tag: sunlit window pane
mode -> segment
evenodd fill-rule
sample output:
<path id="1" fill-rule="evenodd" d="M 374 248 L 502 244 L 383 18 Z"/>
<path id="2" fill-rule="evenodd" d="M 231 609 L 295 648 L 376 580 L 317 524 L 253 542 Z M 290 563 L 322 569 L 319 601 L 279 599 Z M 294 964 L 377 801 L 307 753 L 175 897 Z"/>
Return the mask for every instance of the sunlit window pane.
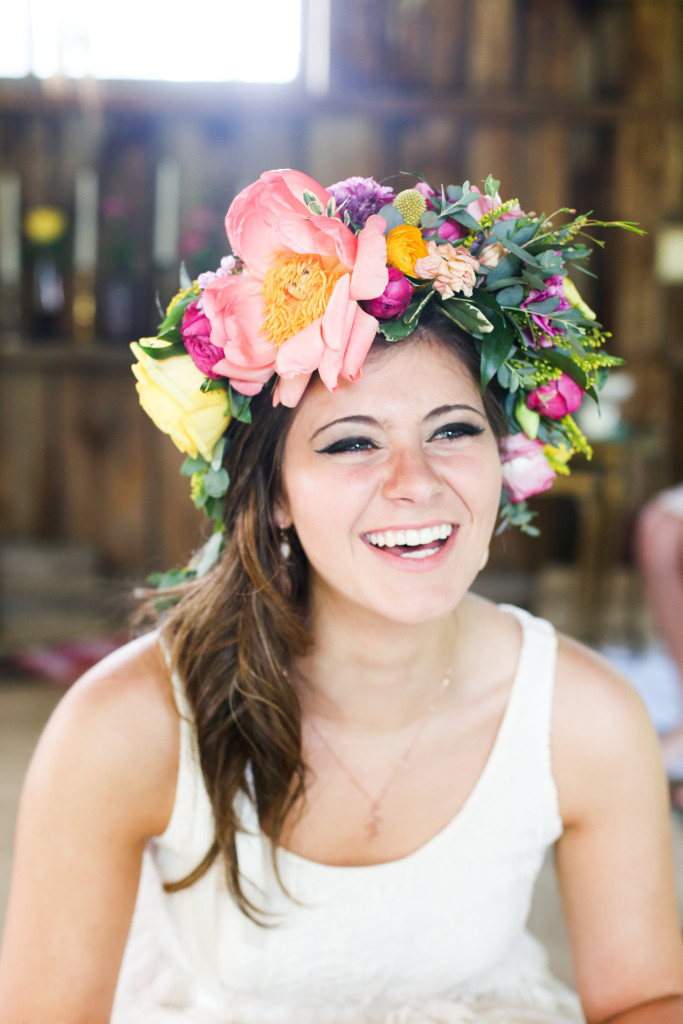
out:
<path id="1" fill-rule="evenodd" d="M 11 24 L 5 27 L 5 38 L 0 53 L 0 77 L 21 77 L 31 72 L 44 79 L 60 73 L 73 79 L 89 74 L 101 79 L 144 79 L 186 81 L 221 81 L 286 82 L 295 78 L 299 70 L 301 0 L 221 0 L 216 4 L 197 5 L 188 0 L 118 0 L 115 5 L 94 4 L 91 0 L 14 0 Z"/>

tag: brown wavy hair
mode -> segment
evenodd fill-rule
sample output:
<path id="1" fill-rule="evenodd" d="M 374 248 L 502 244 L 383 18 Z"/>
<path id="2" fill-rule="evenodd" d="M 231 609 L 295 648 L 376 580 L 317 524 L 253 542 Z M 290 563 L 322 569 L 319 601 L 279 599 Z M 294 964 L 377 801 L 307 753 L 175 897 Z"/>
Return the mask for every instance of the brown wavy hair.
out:
<path id="1" fill-rule="evenodd" d="M 311 648 L 313 639 L 308 628 L 308 563 L 293 528 L 288 533 L 291 552 L 284 567 L 273 509 L 283 492 L 281 472 L 285 445 L 295 411 L 281 406 L 274 408 L 268 388 L 252 400 L 252 425 L 235 422 L 229 427 L 224 466 L 231 477 L 225 505 L 226 544 L 219 563 L 205 576 L 167 593 L 177 602 L 163 615 L 162 636 L 170 663 L 182 679 L 196 728 L 201 769 L 216 823 L 214 840 L 201 863 L 186 877 L 165 887 L 172 892 L 195 883 L 219 856 L 225 866 L 229 890 L 241 910 L 256 923 L 267 924 L 266 915 L 245 895 L 237 856 L 237 836 L 241 827 L 234 805 L 240 793 L 253 800 L 262 830 L 270 837 L 274 870 L 279 880 L 276 853 L 287 824 L 295 821 L 305 808 L 306 770 L 301 747 L 301 706 L 289 670 L 293 662 Z M 386 349 L 418 341 L 442 344 L 457 354 L 478 385 L 480 360 L 475 341 L 440 313 L 425 313 L 418 328 L 404 341 L 389 343 L 379 334 L 373 348 Z M 506 432 L 507 417 L 492 387 L 482 395 L 489 422 L 498 438 Z"/>

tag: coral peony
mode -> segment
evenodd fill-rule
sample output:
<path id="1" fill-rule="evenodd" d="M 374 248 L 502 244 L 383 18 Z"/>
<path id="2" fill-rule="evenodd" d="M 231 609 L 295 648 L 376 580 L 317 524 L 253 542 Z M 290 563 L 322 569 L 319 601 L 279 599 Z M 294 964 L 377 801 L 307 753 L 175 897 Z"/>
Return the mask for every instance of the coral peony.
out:
<path id="1" fill-rule="evenodd" d="M 424 279 L 433 279 L 432 287 L 439 292 L 444 300 L 451 297 L 457 292 L 471 297 L 476 280 L 476 272 L 479 268 L 479 261 L 463 246 L 455 247 L 449 243 L 438 245 L 431 240 L 427 245 L 427 256 L 416 261 L 414 270 L 415 276 Z"/>
<path id="2" fill-rule="evenodd" d="M 189 304 L 184 313 L 180 328 L 181 337 L 186 349 L 199 370 L 207 376 L 214 379 L 220 379 L 220 375 L 213 372 L 213 366 L 223 358 L 223 350 L 210 342 L 211 326 L 210 322 L 200 307 L 199 301 Z"/>
<path id="3" fill-rule="evenodd" d="M 401 316 L 408 306 L 415 289 L 409 280 L 395 267 L 388 267 L 389 280 L 386 288 L 381 296 L 363 303 L 364 309 L 373 316 L 384 319 L 396 319 Z"/>
<path id="4" fill-rule="evenodd" d="M 212 343 L 221 345 L 225 356 L 214 367 L 214 371 L 229 377 L 233 388 L 245 394 L 256 394 L 275 371 L 281 377 L 273 400 L 295 406 L 313 372 L 317 370 L 326 386 L 334 391 L 340 376 L 355 380 L 377 330 L 377 321 L 360 307 L 359 302 L 381 296 L 387 284 L 385 220 L 372 214 L 357 237 L 339 218 L 313 213 L 302 200 L 306 189 L 325 207 L 329 196 L 322 186 L 300 171 L 270 171 L 238 194 L 226 215 L 226 230 L 232 246 L 243 262 L 245 274 L 223 277 L 209 284 L 203 294 L 204 307 L 212 328 Z"/>
<path id="5" fill-rule="evenodd" d="M 503 485 L 507 489 L 511 502 L 516 503 L 550 488 L 556 476 L 548 461 L 544 452 L 544 445 L 541 441 L 529 439 L 523 432 L 505 437 L 501 440 L 500 449 Z"/>
<path id="6" fill-rule="evenodd" d="M 552 419 L 560 419 L 578 409 L 581 404 L 584 393 L 581 387 L 574 382 L 567 374 L 563 373 L 559 378 L 536 388 L 527 397 L 526 404 L 528 408 Z"/>

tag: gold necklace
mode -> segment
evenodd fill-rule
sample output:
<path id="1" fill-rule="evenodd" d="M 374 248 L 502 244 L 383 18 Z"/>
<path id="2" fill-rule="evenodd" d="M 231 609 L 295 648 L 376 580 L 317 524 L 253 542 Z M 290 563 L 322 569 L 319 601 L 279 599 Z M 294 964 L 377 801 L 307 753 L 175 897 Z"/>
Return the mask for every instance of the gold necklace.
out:
<path id="1" fill-rule="evenodd" d="M 451 682 L 452 667 L 448 667 L 439 687 L 437 694 L 418 721 L 415 731 L 406 749 L 398 760 L 392 773 L 382 790 L 376 797 L 372 796 L 358 779 L 348 768 L 313 721 L 309 720 L 309 726 L 324 746 L 331 757 L 356 788 L 371 805 L 366 824 L 369 841 L 376 838 L 383 823 L 383 819 L 380 813 L 380 806 L 382 801 L 398 776 L 399 772 L 407 768 L 410 756 L 424 730 L 431 715 Z"/>

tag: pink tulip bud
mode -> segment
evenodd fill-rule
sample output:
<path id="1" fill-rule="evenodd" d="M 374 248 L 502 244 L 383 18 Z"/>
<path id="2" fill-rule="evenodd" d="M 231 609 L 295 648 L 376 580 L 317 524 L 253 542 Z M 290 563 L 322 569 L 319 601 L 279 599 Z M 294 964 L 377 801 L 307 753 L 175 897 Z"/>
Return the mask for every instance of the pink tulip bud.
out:
<path id="1" fill-rule="evenodd" d="M 389 276 L 388 283 L 383 293 L 377 298 L 364 302 L 363 306 L 367 313 L 380 319 L 396 319 L 404 313 L 414 292 L 414 288 L 410 281 L 395 267 L 388 267 Z"/>

